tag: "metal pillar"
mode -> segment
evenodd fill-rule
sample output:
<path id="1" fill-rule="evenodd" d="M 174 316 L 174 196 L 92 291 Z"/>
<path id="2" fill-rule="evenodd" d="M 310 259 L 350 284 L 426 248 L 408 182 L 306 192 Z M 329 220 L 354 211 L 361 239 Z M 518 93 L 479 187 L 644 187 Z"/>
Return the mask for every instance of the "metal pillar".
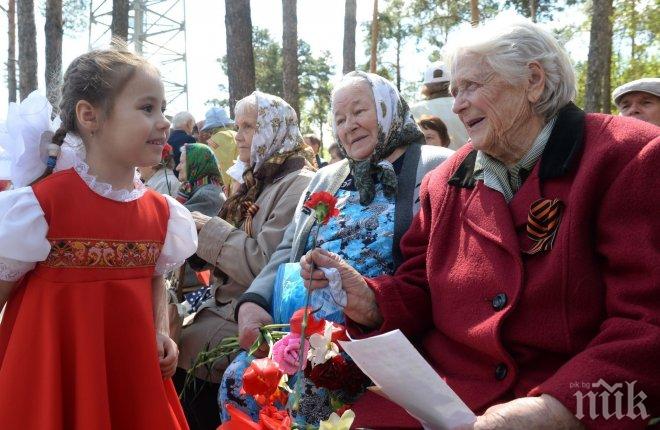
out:
<path id="1" fill-rule="evenodd" d="M 175 110 L 188 110 L 187 75 L 186 26 L 185 0 L 131 0 L 129 14 L 129 44 L 133 44 L 134 50 L 159 68 L 164 84 L 168 105 Z M 112 0 L 91 0 L 90 5 L 89 36 L 88 43 L 90 49 L 101 48 L 109 46 L 111 34 L 110 29 L 112 18 Z"/>

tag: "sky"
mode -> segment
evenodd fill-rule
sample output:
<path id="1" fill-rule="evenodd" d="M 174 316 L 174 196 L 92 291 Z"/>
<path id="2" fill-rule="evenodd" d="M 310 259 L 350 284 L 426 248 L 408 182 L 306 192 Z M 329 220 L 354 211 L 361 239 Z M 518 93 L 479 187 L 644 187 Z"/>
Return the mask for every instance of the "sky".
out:
<path id="1" fill-rule="evenodd" d="M 224 18 L 224 0 L 185 0 L 186 34 L 185 40 L 188 62 L 188 109 L 199 121 L 209 107 L 204 103 L 211 98 L 225 98 L 218 88 L 219 84 L 227 84 L 227 79 L 216 60 L 226 54 L 226 44 Z M 335 65 L 335 81 L 341 77 L 343 40 L 344 0 L 298 0 L 298 37 L 309 43 L 315 56 L 326 50 L 331 53 L 330 63 Z M 251 0 L 252 26 L 269 29 L 272 39 L 282 41 L 282 0 Z M 402 77 L 408 81 L 420 81 L 428 64 L 428 52 L 417 52 L 418 47 L 412 42 L 404 46 Z M 373 0 L 357 0 L 356 64 L 366 63 L 363 23 L 371 21 Z M 79 32 L 65 34 L 63 41 L 63 70 L 78 55 L 88 49 L 89 43 L 88 29 Z M 39 87 L 44 93 L 44 18 L 36 5 L 35 15 L 37 32 L 38 72 Z M 0 86 L 0 122 L 6 117 L 7 108 L 6 71 L 1 74 L 3 82 Z M 577 41 L 567 47 L 574 61 L 586 59 L 586 51 L 584 42 Z M 573 13 L 560 14 L 552 25 L 577 23 L 582 15 Z M 186 110 L 185 99 L 181 97 L 169 106 L 167 113 L 172 115 L 181 110 Z M 6 63 L 7 37 L 0 37 L 0 62 Z M 7 35 L 7 21 L 3 15 L 0 21 L 0 34 Z M 174 18 L 183 17 L 183 9 L 175 10 L 169 14 Z M 381 11 L 386 5 L 386 1 L 379 1 Z M 109 38 L 102 40 L 100 46 L 107 45 Z M 43 1 L 35 0 L 37 5 Z M 0 0 L 4 7 L 6 2 Z"/>

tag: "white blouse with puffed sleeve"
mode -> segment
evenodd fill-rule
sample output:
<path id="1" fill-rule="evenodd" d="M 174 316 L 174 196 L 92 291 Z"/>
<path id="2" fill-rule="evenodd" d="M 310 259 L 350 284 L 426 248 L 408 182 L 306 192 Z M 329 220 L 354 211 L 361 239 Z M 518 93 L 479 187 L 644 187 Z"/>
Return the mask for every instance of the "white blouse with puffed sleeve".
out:
<path id="1" fill-rule="evenodd" d="M 50 251 L 50 244 L 46 238 L 48 227 L 43 212 L 31 187 L 26 187 L 14 190 L 0 192 L 0 281 L 16 281 L 35 267 L 36 262 L 45 260 Z"/>
<path id="2" fill-rule="evenodd" d="M 34 268 L 37 262 L 45 260 L 50 252 L 50 244 L 47 239 L 48 226 L 42 209 L 31 187 L 23 187 L 15 190 L 0 192 L 0 281 L 16 281 Z M 195 253 L 197 246 L 197 235 L 194 222 L 189 211 L 174 199 L 169 196 L 164 196 L 168 202 L 169 214 L 166 237 L 155 267 L 155 275 L 162 275 L 181 266 L 190 255 Z M 117 201 L 127 202 L 141 197 L 146 192 L 146 188 L 137 186 L 131 193 L 124 190 L 113 191 L 110 185 L 98 183 L 84 168 L 85 175 L 75 169 L 94 192 Z"/>
<path id="3" fill-rule="evenodd" d="M 165 241 L 159 257 L 156 264 L 155 275 L 162 275 L 179 267 L 185 262 L 185 259 L 194 254 L 197 248 L 197 234 L 194 222 L 190 212 L 180 203 L 168 195 L 164 195 L 168 203 L 170 213 Z"/>

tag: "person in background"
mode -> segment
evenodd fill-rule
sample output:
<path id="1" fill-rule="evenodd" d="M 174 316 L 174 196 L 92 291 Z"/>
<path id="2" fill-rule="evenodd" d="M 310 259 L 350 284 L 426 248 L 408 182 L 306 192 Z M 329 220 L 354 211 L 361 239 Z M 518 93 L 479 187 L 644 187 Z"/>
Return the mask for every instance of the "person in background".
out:
<path id="1" fill-rule="evenodd" d="M 196 124 L 193 130 L 193 136 L 196 140 L 196 143 L 204 143 L 200 140 L 201 136 L 201 131 L 204 126 L 205 122 L 204 120 L 199 120 Z"/>
<path id="2" fill-rule="evenodd" d="M 330 155 L 330 159 L 328 163 L 328 164 L 332 164 L 340 161 L 344 159 L 345 158 L 337 143 L 333 143 L 328 147 L 328 151 Z"/>
<path id="3" fill-rule="evenodd" d="M 205 119 L 204 125 L 201 129 L 202 133 L 202 137 L 207 137 L 203 142 L 209 145 L 216 157 L 225 187 L 225 192 L 228 197 L 231 193 L 232 183 L 236 181 L 226 172 L 234 163 L 238 155 L 237 145 L 235 139 L 236 133 L 233 129 L 234 121 L 229 117 L 224 109 L 217 107 L 213 107 L 207 111 Z"/>
<path id="4" fill-rule="evenodd" d="M 421 88 L 421 94 L 426 99 L 411 106 L 411 110 L 415 118 L 419 120 L 424 115 L 436 116 L 442 120 L 446 125 L 451 142 L 450 148 L 455 150 L 459 148 L 467 142 L 468 138 L 467 130 L 456 114 L 452 110 L 453 98 L 449 92 L 450 72 L 448 68 L 441 62 L 435 62 L 425 72 L 423 84 Z"/>
<path id="5" fill-rule="evenodd" d="M 195 142 L 198 142 L 199 136 L 199 131 L 200 129 L 198 123 L 199 125 L 199 122 L 194 125 L 191 135 L 195 140 Z"/>
<path id="6" fill-rule="evenodd" d="M 318 137 L 313 134 L 308 134 L 303 137 L 304 141 L 307 145 L 311 147 L 315 154 L 315 158 L 317 163 L 318 168 L 325 167 L 328 163 L 320 157 L 320 153 L 322 149 L 322 141 Z"/>
<path id="7" fill-rule="evenodd" d="M 222 181 L 215 157 L 209 147 L 202 143 L 187 144 L 181 148 L 181 158 L 177 169 L 181 183 L 176 198 L 181 203 L 191 212 L 196 211 L 209 216 L 217 214 L 224 203 L 226 198 L 222 190 Z"/>
<path id="8" fill-rule="evenodd" d="M 194 117 L 189 112 L 183 111 L 174 115 L 172 122 L 172 130 L 167 141 L 173 147 L 173 153 L 174 165 L 177 167 L 180 161 L 181 147 L 187 143 L 195 143 L 196 139 L 191 135 L 195 122 Z"/>
<path id="9" fill-rule="evenodd" d="M 139 167 L 141 177 L 147 187 L 159 192 L 162 194 L 166 194 L 172 197 L 176 197 L 177 192 L 181 184 L 174 173 L 173 152 L 172 146 L 166 143 L 163 147 L 160 163 L 154 166 L 146 167 Z"/>
<path id="10" fill-rule="evenodd" d="M 633 117 L 660 127 L 660 78 L 642 78 L 622 85 L 616 88 L 613 92 L 612 97 L 620 112 L 620 116 L 626 116 Z"/>
<path id="11" fill-rule="evenodd" d="M 423 115 L 419 120 L 418 124 L 425 137 L 426 144 L 444 147 L 449 147 L 450 143 L 450 138 L 448 134 L 447 127 L 441 119 L 437 117 L 429 115 Z"/>

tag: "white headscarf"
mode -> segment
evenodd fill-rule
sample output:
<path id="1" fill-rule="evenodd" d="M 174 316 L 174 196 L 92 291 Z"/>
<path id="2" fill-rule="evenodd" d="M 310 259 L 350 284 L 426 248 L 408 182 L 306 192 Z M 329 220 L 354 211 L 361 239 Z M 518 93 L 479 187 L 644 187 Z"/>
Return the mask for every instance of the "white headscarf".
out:
<path id="1" fill-rule="evenodd" d="M 375 190 L 372 174 L 377 174 L 383 186 L 384 192 L 389 195 L 396 193 L 397 183 L 397 178 L 391 163 L 385 160 L 396 148 L 407 145 L 423 137 L 406 102 L 401 97 L 395 86 L 388 80 L 378 75 L 359 71 L 354 71 L 343 76 L 342 81 L 359 77 L 368 83 L 371 89 L 376 109 L 378 128 L 377 143 L 369 160 L 355 160 L 347 155 L 339 139 L 334 121 L 333 122 L 333 131 L 336 142 L 345 156 L 349 161 L 350 168 L 360 195 L 361 204 L 366 205 L 373 201 Z"/>

